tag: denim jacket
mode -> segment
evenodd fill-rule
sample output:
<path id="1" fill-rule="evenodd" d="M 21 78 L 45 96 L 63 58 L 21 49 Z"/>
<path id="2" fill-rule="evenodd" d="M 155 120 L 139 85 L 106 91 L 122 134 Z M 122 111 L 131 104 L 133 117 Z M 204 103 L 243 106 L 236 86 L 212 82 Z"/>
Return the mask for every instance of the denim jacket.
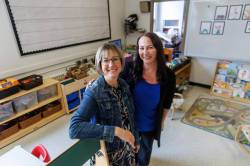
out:
<path id="1" fill-rule="evenodd" d="M 114 136 L 114 130 L 115 126 L 121 127 L 121 114 L 120 112 L 121 108 L 116 97 L 112 94 L 112 90 L 110 86 L 106 82 L 103 76 L 100 76 L 91 86 L 87 88 L 84 94 L 83 100 L 78 109 L 71 118 L 69 130 L 70 137 L 73 139 L 75 138 L 79 139 L 90 138 L 103 139 L 106 143 L 107 152 L 114 151 L 116 148 L 118 151 L 121 141 L 119 138 Z M 129 88 L 125 81 L 121 79 L 118 79 L 118 85 L 121 89 L 122 93 L 121 94 L 126 106 L 128 107 L 129 114 L 129 118 L 131 129 L 136 141 L 136 144 L 139 144 L 139 136 L 134 123 L 134 114 L 135 108 L 134 108 L 132 96 L 129 90 Z M 91 122 L 94 116 L 96 120 L 96 124 Z"/>

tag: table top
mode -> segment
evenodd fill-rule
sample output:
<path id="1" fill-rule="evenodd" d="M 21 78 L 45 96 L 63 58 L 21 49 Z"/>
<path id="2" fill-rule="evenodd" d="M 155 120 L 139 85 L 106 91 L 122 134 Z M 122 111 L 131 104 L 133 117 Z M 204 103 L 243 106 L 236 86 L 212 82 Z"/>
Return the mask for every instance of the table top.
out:
<path id="1" fill-rule="evenodd" d="M 87 161 L 100 149 L 100 145 L 99 140 L 91 139 L 85 139 L 77 142 L 72 146 L 69 148 L 59 156 L 53 160 L 49 163 L 48 162 L 48 166 L 70 166 L 68 165 L 77 166 L 81 166 Z"/>
<path id="2" fill-rule="evenodd" d="M 19 145 L 10 150 L 1 156 L 0 157 L 0 165 L 3 166 L 45 166 L 45 163 L 44 163 L 40 160 L 34 156 L 30 153 L 25 150 Z"/>

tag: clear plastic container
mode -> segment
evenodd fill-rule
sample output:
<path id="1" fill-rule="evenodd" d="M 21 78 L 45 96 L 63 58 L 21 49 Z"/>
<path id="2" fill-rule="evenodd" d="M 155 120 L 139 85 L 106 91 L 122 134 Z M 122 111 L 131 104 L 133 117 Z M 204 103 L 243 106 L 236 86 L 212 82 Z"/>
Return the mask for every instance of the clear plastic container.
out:
<path id="1" fill-rule="evenodd" d="M 12 101 L 11 101 L 4 103 L 0 104 L 0 121 L 3 121 L 8 118 L 14 114 L 12 103 Z"/>
<path id="2" fill-rule="evenodd" d="M 32 92 L 32 93 L 27 94 L 23 96 L 17 98 L 13 100 L 14 102 L 14 107 L 16 112 L 19 112 L 27 109 L 38 103 L 37 98 L 36 92 Z"/>
<path id="3" fill-rule="evenodd" d="M 37 94 L 38 102 L 40 102 L 52 97 L 56 96 L 57 94 L 57 87 L 56 85 L 52 85 L 52 86 L 47 87 L 38 91 L 37 90 Z"/>

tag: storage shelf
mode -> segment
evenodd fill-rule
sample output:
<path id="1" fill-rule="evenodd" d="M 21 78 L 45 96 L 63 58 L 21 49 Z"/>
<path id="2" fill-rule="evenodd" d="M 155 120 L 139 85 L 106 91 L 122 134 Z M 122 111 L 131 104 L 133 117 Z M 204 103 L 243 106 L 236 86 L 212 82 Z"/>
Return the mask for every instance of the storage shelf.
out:
<path id="1" fill-rule="evenodd" d="M 24 129 L 21 129 L 16 133 L 0 141 L 0 148 L 1 148 L 11 143 L 28 134 L 34 131 L 50 122 L 60 117 L 65 114 L 64 110 L 63 109 L 45 118 L 43 118 L 39 121 L 32 125 Z"/>
<path id="2" fill-rule="evenodd" d="M 60 96 L 57 96 L 50 98 L 44 101 L 40 102 L 37 104 L 36 104 L 30 108 L 23 111 L 21 111 L 17 113 L 16 113 L 12 116 L 5 120 L 0 122 L 0 125 L 5 123 L 9 121 L 17 118 L 27 113 L 32 112 L 32 111 L 48 104 L 52 102 L 60 99 L 62 97 Z"/>
<path id="3" fill-rule="evenodd" d="M 0 135 L 2 140 L 0 140 L 0 148 L 1 148 L 17 140 L 25 135 L 34 131 L 46 124 L 61 116 L 65 114 L 64 99 L 63 99 L 61 87 L 59 81 L 52 79 L 44 79 L 43 84 L 37 87 L 33 88 L 29 90 L 23 90 L 15 94 L 0 100 L 0 103 L 9 102 L 7 101 L 12 101 L 16 98 L 20 97 L 33 92 L 38 93 L 36 92 L 40 90 L 51 86 L 56 86 L 57 91 L 57 95 L 49 98 L 45 100 L 33 105 L 29 108 L 19 112 L 15 113 L 10 117 L 0 122 L 0 125 L 2 125 L 16 119 L 18 124 L 19 122 L 18 118 L 23 115 L 27 114 L 36 110 L 55 101 L 60 100 L 60 104 L 62 108 L 61 110 L 47 117 L 43 118 L 35 123 L 31 125 L 26 128 L 22 129 L 19 128 L 18 132 L 14 133 L 11 135 L 7 137 L 3 133 L 9 129 L 7 129 L 2 131 L 0 134 L 4 135 Z"/>
<path id="4" fill-rule="evenodd" d="M 67 96 L 72 94 L 72 93 L 76 92 L 78 93 L 78 97 L 81 101 L 82 100 L 80 92 L 81 90 L 82 89 L 86 87 L 89 81 L 94 80 L 100 75 L 97 74 L 92 74 L 94 75 L 90 75 L 79 80 L 73 80 L 75 81 L 68 83 L 70 84 L 63 85 L 65 84 L 61 84 L 62 91 L 64 103 L 65 105 L 65 109 L 67 113 L 71 113 L 76 110 L 79 106 L 79 105 L 69 110 L 68 107 L 68 105 Z"/>
<path id="5" fill-rule="evenodd" d="M 53 79 L 45 79 L 43 84 L 39 86 L 29 90 L 22 90 L 19 92 L 13 95 L 12 95 L 0 100 L 0 103 L 3 103 L 14 99 L 21 96 L 28 94 L 32 92 L 37 91 L 44 88 L 51 86 L 58 83 L 58 81 Z"/>
<path id="6" fill-rule="evenodd" d="M 175 71 L 176 79 L 176 86 L 182 85 L 181 84 L 185 81 L 189 81 L 190 74 L 191 68 L 191 64 L 190 62 L 186 64 L 179 69 Z"/>

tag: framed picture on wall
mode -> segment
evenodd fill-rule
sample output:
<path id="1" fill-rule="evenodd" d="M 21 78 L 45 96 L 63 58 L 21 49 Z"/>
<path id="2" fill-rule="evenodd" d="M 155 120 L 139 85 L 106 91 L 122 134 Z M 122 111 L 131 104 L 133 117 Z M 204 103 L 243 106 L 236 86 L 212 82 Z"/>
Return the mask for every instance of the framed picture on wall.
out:
<path id="1" fill-rule="evenodd" d="M 211 30 L 212 21 L 201 21 L 200 30 L 200 34 L 210 34 Z"/>
<path id="2" fill-rule="evenodd" d="M 229 10 L 228 19 L 229 20 L 236 20 L 240 19 L 241 14 L 243 6 L 244 5 L 231 5 Z"/>
<path id="3" fill-rule="evenodd" d="M 250 21 L 247 21 L 245 31 L 245 33 L 250 33 Z"/>
<path id="4" fill-rule="evenodd" d="M 227 16 L 227 14 L 228 6 L 216 6 L 214 20 L 225 20 Z"/>
<path id="5" fill-rule="evenodd" d="M 214 35 L 223 35 L 224 31 L 225 22 L 223 21 L 214 21 L 212 33 Z"/>
<path id="6" fill-rule="evenodd" d="M 242 19 L 245 20 L 250 20 L 250 4 L 246 4 L 244 8 Z"/>

